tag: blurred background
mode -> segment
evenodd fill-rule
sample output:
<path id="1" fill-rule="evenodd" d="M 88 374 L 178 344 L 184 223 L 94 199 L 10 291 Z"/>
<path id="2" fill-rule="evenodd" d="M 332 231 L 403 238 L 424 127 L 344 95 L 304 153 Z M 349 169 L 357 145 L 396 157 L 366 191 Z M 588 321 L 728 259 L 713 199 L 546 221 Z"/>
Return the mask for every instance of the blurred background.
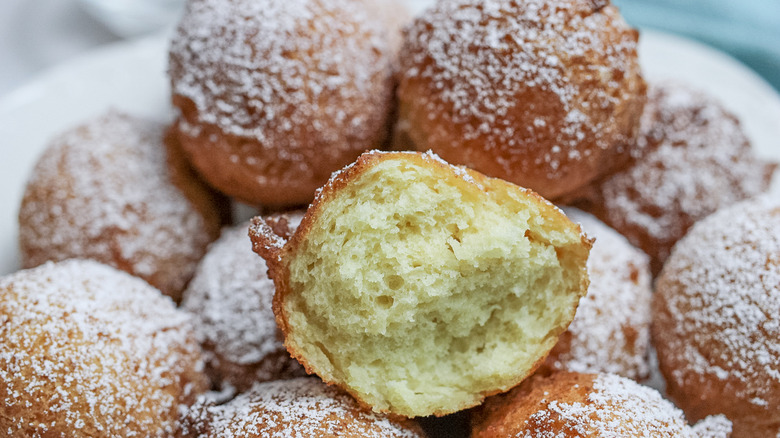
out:
<path id="1" fill-rule="evenodd" d="M 612 0 L 619 8 L 628 22 L 637 27 L 646 27 L 677 34 L 691 38 L 712 46 L 728 53 L 753 69 L 771 83 L 776 90 L 780 90 L 780 0 L 775 0 Z"/>
<path id="2" fill-rule="evenodd" d="M 135 38 L 158 31 L 175 22 L 183 0 L 0 0 L 0 97 L 23 84 L 37 73 L 96 47 L 129 38 Z M 621 9 L 627 20 L 634 26 L 652 28 L 678 34 L 698 40 L 727 52 L 763 76 L 776 90 L 780 90 L 780 0 L 744 0 L 739 2 L 726 0 L 613 0 Z M 421 9 L 429 0 L 412 0 Z"/>

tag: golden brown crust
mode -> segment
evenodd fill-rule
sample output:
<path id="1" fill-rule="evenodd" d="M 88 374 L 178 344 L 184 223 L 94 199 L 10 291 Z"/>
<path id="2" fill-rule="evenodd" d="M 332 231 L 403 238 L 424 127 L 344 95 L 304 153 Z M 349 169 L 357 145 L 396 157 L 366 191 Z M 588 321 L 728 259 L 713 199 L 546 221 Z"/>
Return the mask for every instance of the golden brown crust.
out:
<path id="1" fill-rule="evenodd" d="M 268 276 L 274 281 L 275 291 L 272 303 L 272 307 L 278 327 L 284 336 L 289 330 L 287 322 L 282 316 L 282 297 L 287 294 L 289 289 L 288 282 L 289 275 L 286 267 L 282 261 L 282 252 L 287 240 L 282 238 L 276 234 L 271 226 L 261 217 L 256 217 L 251 220 L 249 231 L 249 235 L 252 241 L 252 245 L 253 251 L 262 257 L 266 262 L 268 269 Z M 308 373 L 312 373 L 305 363 L 301 362 Z M 301 360 L 292 353 L 293 357 L 300 361 Z"/>
<path id="2" fill-rule="evenodd" d="M 253 205 L 290 206 L 308 203 L 316 189 L 326 182 L 331 172 L 351 162 L 363 151 L 382 146 L 389 134 L 387 122 L 391 107 L 393 85 L 388 31 L 384 22 L 361 1 L 345 0 L 274 0 L 261 5 L 248 1 L 228 3 L 221 0 L 199 0 L 190 3 L 173 39 L 170 54 L 170 74 L 173 91 L 172 102 L 181 112 L 175 126 L 179 139 L 193 164 L 208 182 L 224 192 Z"/>
<path id="3" fill-rule="evenodd" d="M 549 377 L 535 376 L 527 380 L 519 386 L 505 394 L 490 398 L 479 408 L 474 411 L 472 418 L 472 438 L 494 438 L 512 436 L 519 431 L 524 429 L 526 419 L 538 411 L 538 403 L 543 400 L 585 401 L 588 393 L 592 390 L 594 374 L 586 374 L 561 372 L 553 374 Z M 545 431 L 552 432 L 552 426 Z"/>
<path id="4" fill-rule="evenodd" d="M 482 1 L 461 0 L 441 3 L 425 13 L 407 31 L 402 57 L 402 77 L 398 93 L 400 98 L 400 128 L 420 151 L 431 149 L 449 162 L 466 165 L 485 173 L 530 188 L 550 199 L 566 195 L 628 160 L 644 102 L 646 86 L 641 76 L 636 54 L 637 32 L 625 25 L 617 10 L 607 2 L 560 0 L 552 2 L 498 1 L 483 8 Z M 593 74 L 594 67 L 600 71 L 599 76 Z"/>
<path id="5" fill-rule="evenodd" d="M 322 151 L 331 149 L 328 144 L 311 144 L 292 159 L 282 150 L 271 148 L 250 139 L 225 134 L 213 125 L 202 125 L 198 136 L 191 136 L 179 129 L 178 138 L 183 145 L 193 165 L 210 184 L 225 193 L 249 204 L 281 207 L 301 205 L 310 202 L 314 192 L 328 180 L 331 172 L 348 164 L 365 150 L 383 147 L 388 135 L 384 129 L 378 132 L 375 138 L 357 142 L 347 151 L 334 150 L 326 154 Z M 186 119 L 198 117 L 182 109 L 182 116 Z M 301 134 L 301 138 L 311 138 L 306 134 Z M 174 105 L 178 104 L 178 99 L 174 96 Z M 244 164 L 237 166 L 236 161 Z M 188 106 L 179 104 L 179 108 Z"/>

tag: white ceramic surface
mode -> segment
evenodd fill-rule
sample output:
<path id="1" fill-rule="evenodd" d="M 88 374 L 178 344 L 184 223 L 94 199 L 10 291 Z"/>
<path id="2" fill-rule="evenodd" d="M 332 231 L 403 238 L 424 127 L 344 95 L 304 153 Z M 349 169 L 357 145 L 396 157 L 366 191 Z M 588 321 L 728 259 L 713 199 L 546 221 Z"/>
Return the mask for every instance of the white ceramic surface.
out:
<path id="1" fill-rule="evenodd" d="M 27 177 L 41 151 L 52 137 L 82 121 L 112 107 L 142 116 L 163 120 L 170 117 L 168 82 L 165 75 L 167 39 L 163 34 L 147 39 L 121 43 L 93 52 L 50 70 L 5 97 L 0 103 L 0 275 L 15 271 L 18 266 L 17 233 L 17 212 Z M 640 55 L 647 77 L 651 80 L 669 77 L 687 81 L 713 94 L 742 119 L 749 135 L 760 154 L 780 159 L 780 97 L 758 76 L 726 55 L 691 41 L 647 30 L 642 36 Z"/>
<path id="2" fill-rule="evenodd" d="M 178 19 L 184 8 L 184 0 L 77 0 L 83 9 L 118 35 L 126 38 L 146 35 L 173 25 Z"/>

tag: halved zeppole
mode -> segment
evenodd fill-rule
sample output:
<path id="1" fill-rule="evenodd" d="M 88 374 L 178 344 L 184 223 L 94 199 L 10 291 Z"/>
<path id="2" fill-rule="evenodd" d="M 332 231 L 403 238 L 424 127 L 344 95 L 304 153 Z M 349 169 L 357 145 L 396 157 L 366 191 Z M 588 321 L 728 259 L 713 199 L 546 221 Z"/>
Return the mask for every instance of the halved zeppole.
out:
<path id="1" fill-rule="evenodd" d="M 333 175 L 314 200 L 294 235 L 257 217 L 249 229 L 255 251 L 265 258 L 276 287 L 273 308 L 288 349 L 309 371 L 342 388 L 376 411 L 409 416 L 442 415 L 477 405 L 486 396 L 508 390 L 534 371 L 569 325 L 588 284 L 586 262 L 592 242 L 560 210 L 530 190 L 447 163 L 431 153 L 389 153 L 374 151 L 363 154 L 354 164 Z"/>

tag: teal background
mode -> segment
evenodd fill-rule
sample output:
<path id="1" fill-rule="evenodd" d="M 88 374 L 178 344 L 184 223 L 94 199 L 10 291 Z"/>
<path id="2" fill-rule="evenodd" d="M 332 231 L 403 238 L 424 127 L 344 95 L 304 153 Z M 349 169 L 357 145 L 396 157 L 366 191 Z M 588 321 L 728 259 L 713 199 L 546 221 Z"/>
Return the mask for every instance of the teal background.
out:
<path id="1" fill-rule="evenodd" d="M 771 84 L 775 89 L 780 91 L 780 0 L 612 0 L 618 6 L 626 20 L 633 26 L 641 28 L 646 27 L 683 35 L 715 47 L 728 53 L 753 69 Z"/>

